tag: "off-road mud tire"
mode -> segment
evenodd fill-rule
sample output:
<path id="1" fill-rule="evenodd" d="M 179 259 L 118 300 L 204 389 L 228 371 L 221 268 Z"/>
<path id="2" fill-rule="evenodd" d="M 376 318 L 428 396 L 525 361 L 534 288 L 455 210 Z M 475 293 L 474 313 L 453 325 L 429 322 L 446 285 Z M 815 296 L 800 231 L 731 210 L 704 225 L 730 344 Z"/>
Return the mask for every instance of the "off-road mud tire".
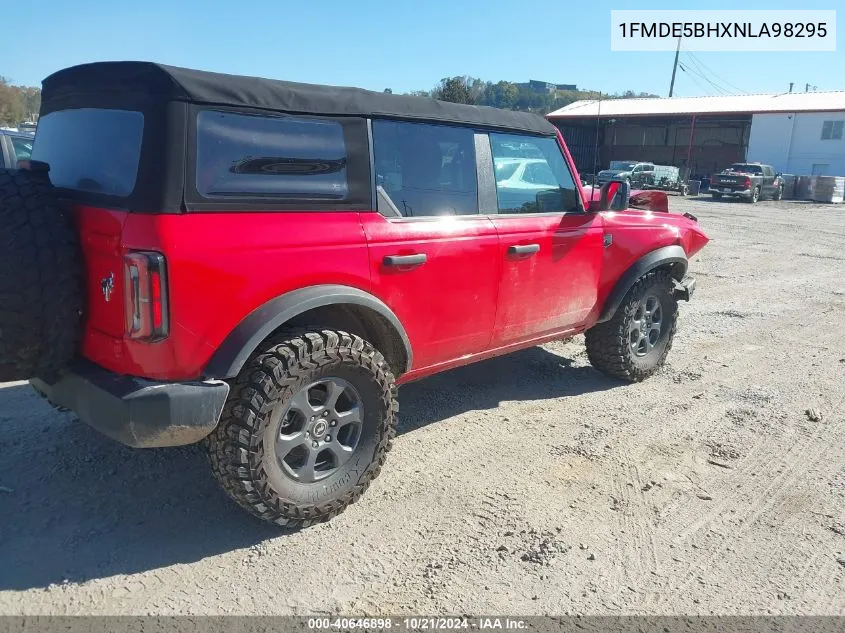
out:
<path id="1" fill-rule="evenodd" d="M 49 378 L 68 364 L 75 355 L 81 331 L 80 319 L 82 307 L 82 258 L 78 241 L 69 212 L 61 207 L 46 176 L 23 170 L 0 169 L 0 382 L 29 379 L 36 376 Z"/>
<path id="2" fill-rule="evenodd" d="M 626 381 L 639 382 L 651 376 L 663 365 L 672 345 L 677 326 L 678 308 L 677 301 L 673 294 L 674 282 L 668 270 L 659 269 L 646 274 L 635 283 L 612 318 L 606 322 L 598 324 L 586 332 L 586 348 L 589 359 L 593 367 L 606 374 Z M 659 339 L 653 350 L 644 357 L 638 357 L 631 348 L 629 336 L 629 328 L 641 301 L 648 296 L 656 296 L 660 301 L 665 316 Z"/>
<path id="3" fill-rule="evenodd" d="M 287 529 L 301 528 L 333 518 L 359 499 L 380 472 L 394 439 L 398 406 L 395 379 L 383 355 L 362 338 L 342 331 L 309 327 L 279 334 L 267 341 L 250 359 L 234 381 L 218 427 L 205 440 L 213 474 L 228 495 L 253 515 Z M 286 480 L 281 468 L 269 454 L 274 452 L 266 443 L 278 433 L 270 419 L 275 408 L 284 407 L 302 387 L 322 377 L 333 375 L 339 372 L 360 376 L 360 381 L 355 385 L 366 401 L 364 409 L 365 427 L 357 451 L 363 448 L 362 455 L 351 458 L 348 465 L 358 458 L 358 464 L 334 482 L 334 474 L 324 481 L 310 484 L 304 499 L 302 484 Z"/>

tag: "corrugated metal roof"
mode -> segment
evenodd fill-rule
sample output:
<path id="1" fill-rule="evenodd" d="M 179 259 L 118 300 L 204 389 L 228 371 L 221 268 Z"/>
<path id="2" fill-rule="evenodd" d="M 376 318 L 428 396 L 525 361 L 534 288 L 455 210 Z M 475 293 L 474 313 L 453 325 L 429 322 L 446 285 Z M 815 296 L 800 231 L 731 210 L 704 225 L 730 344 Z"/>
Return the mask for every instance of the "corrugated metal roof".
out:
<path id="1" fill-rule="evenodd" d="M 769 94 L 703 97 L 647 98 L 615 99 L 601 100 L 600 117 L 692 114 L 797 112 L 845 111 L 845 91 Z M 596 117 L 599 113 L 599 102 L 595 100 L 581 100 L 573 103 L 548 115 L 551 118 Z"/>

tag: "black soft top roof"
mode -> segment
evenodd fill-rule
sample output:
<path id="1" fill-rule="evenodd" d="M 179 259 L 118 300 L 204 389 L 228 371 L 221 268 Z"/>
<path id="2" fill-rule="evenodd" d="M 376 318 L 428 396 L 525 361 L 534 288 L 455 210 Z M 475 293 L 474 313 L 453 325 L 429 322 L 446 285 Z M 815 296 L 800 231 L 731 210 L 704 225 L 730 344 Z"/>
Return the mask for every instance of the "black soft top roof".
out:
<path id="1" fill-rule="evenodd" d="M 113 102 L 114 98 L 129 99 L 134 95 L 145 100 L 178 101 L 202 104 L 254 108 L 288 113 L 406 119 L 468 124 L 493 129 L 521 131 L 542 135 L 556 135 L 556 128 L 540 116 L 530 113 L 443 102 L 429 98 L 389 94 L 360 89 L 298 83 L 193 70 L 148 62 L 99 62 L 75 66 L 56 72 L 42 82 L 42 113 L 70 107 L 92 107 L 92 96 Z"/>

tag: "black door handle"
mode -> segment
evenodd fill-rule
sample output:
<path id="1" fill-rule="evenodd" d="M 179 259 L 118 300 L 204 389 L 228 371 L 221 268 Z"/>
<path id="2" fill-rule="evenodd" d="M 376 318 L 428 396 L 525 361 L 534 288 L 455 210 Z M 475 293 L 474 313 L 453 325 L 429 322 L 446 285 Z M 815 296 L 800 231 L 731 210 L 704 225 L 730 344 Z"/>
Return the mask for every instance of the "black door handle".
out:
<path id="1" fill-rule="evenodd" d="M 527 244 L 525 245 L 513 245 L 509 246 L 508 251 L 508 255 L 532 255 L 540 251 L 540 244 Z"/>
<path id="2" fill-rule="evenodd" d="M 394 255 L 385 256 L 383 262 L 385 266 L 411 266 L 424 264 L 427 260 L 427 255 L 423 253 L 419 254 L 407 255 L 402 256 Z"/>

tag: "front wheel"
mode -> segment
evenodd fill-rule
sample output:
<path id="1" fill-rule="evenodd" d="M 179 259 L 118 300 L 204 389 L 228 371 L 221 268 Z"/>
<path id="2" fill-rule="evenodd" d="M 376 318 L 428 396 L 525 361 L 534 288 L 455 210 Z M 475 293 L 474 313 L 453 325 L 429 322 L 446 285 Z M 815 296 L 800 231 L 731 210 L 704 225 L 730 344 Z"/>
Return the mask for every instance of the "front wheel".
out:
<path id="1" fill-rule="evenodd" d="M 673 294 L 674 282 L 669 272 L 664 269 L 645 274 L 631 289 L 611 320 L 598 324 L 586 332 L 586 346 L 589 360 L 594 367 L 608 375 L 628 381 L 639 382 L 651 376 L 663 365 L 672 345 L 677 323 L 678 309 L 677 302 Z"/>
<path id="2" fill-rule="evenodd" d="M 720 193 L 712 193 L 712 197 L 714 200 L 718 200 L 722 198 L 722 194 Z"/>
<path id="3" fill-rule="evenodd" d="M 219 425 L 206 441 L 213 473 L 225 491 L 241 506 L 263 520 L 291 528 L 303 527 L 331 519 L 357 500 L 379 473 L 395 435 L 397 404 L 395 379 L 381 353 L 360 337 L 341 331 L 315 328 L 284 334 L 265 344 L 247 363 L 234 382 Z"/>

